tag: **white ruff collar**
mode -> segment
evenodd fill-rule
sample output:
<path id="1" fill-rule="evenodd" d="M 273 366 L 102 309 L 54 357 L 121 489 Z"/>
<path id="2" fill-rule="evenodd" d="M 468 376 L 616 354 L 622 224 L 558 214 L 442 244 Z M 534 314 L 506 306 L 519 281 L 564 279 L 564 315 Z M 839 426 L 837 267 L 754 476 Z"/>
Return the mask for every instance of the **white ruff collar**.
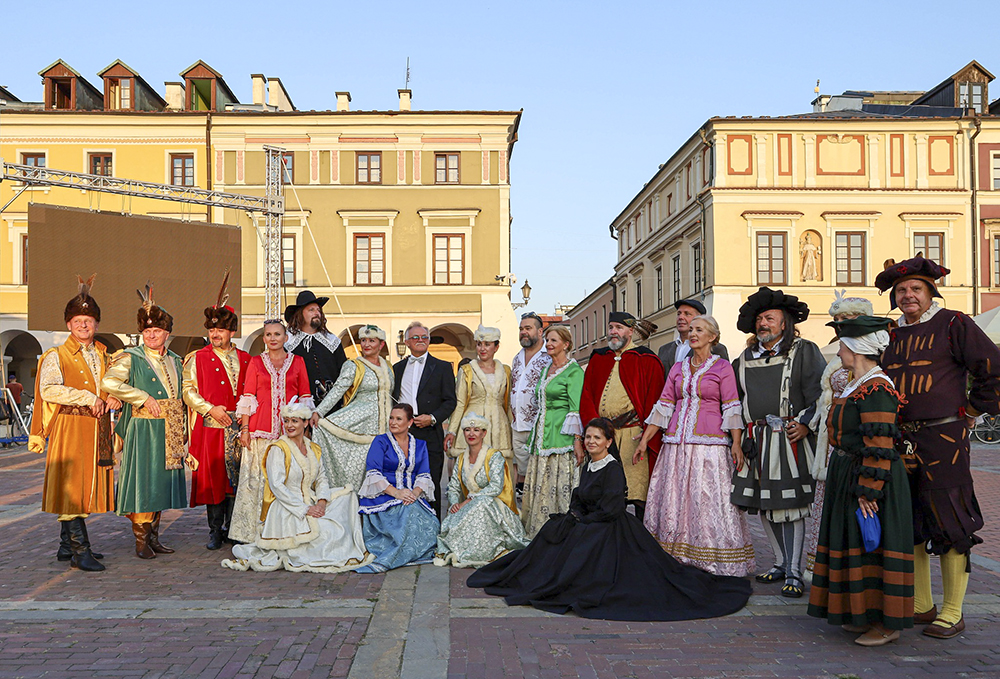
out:
<path id="1" fill-rule="evenodd" d="M 286 351 L 291 352 L 301 344 L 306 352 L 313 350 L 311 344 L 314 339 L 325 347 L 332 353 L 341 345 L 340 339 L 332 333 L 320 331 L 311 335 L 300 331 L 293 333 L 289 333 L 289 337 L 285 345 Z"/>
<path id="2" fill-rule="evenodd" d="M 911 324 L 906 321 L 905 316 L 901 316 L 898 322 L 898 327 L 905 327 L 929 321 L 937 312 L 941 310 L 940 304 L 933 300 L 931 306 L 921 316 L 915 323 Z"/>

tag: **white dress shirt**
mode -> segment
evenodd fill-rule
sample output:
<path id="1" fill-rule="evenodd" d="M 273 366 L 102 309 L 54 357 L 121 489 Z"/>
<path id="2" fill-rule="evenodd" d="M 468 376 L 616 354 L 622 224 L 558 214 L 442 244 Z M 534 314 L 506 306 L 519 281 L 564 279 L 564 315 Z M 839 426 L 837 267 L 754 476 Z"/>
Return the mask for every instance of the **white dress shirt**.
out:
<path id="1" fill-rule="evenodd" d="M 412 406 L 415 416 L 419 414 L 417 403 L 417 394 L 420 382 L 427 358 L 428 353 L 425 353 L 419 357 L 410 356 L 407 360 L 407 364 L 402 377 L 400 388 L 400 402 L 408 404 Z"/>

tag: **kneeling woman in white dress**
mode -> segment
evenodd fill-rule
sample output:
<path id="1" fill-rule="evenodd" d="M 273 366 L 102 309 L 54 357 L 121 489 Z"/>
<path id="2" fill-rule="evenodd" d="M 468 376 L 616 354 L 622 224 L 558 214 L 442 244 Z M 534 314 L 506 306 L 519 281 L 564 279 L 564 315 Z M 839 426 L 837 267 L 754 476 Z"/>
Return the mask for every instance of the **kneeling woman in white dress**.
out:
<path id="1" fill-rule="evenodd" d="M 319 446 L 303 437 L 312 411 L 307 406 L 294 400 L 281 409 L 284 435 L 267 448 L 262 462 L 264 497 L 261 509 L 262 530 L 254 543 L 233 546 L 233 559 L 223 560 L 221 566 L 240 571 L 271 571 L 282 569 L 297 572 L 333 573 L 354 570 L 371 562 L 373 558 L 365 549 L 357 495 L 351 487 L 331 489 L 328 483 Z"/>
<path id="2" fill-rule="evenodd" d="M 484 442 L 489 426 L 487 419 L 475 413 L 469 413 L 460 421 L 467 448 L 459 457 L 448 486 L 449 512 L 442 523 L 434 563 L 439 566 L 480 567 L 513 550 L 522 549 L 529 543 L 517 512 L 511 475 L 502 453 L 495 449 L 486 449 Z"/>
<path id="3" fill-rule="evenodd" d="M 376 558 L 371 564 L 358 570 L 362 573 L 383 572 L 395 568 L 432 562 L 440 526 L 436 514 L 427 501 L 433 500 L 435 487 L 431 477 L 426 443 L 409 433 L 414 418 L 412 407 L 407 404 L 398 404 L 389 412 L 389 433 L 376 436 L 368 452 L 366 478 L 359 492 L 365 545 Z"/>

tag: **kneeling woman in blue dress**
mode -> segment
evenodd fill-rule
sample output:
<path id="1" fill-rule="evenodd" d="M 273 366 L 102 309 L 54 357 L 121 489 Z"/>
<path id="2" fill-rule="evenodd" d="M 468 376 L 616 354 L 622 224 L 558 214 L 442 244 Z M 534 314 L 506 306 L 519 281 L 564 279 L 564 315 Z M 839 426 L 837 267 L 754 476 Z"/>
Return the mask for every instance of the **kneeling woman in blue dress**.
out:
<path id="1" fill-rule="evenodd" d="M 589 421 L 585 433 L 585 447 L 591 459 L 582 469 L 579 486 L 573 491 L 569 512 L 552 515 L 526 549 L 511 552 L 474 572 L 467 581 L 469 587 L 483 587 L 488 594 L 503 596 L 509 605 L 530 605 L 548 612 L 565 613 L 571 610 L 585 618 L 633 621 L 669 621 L 716 617 L 731 614 L 744 607 L 752 591 L 747 579 L 709 574 L 693 566 L 683 565 L 664 551 L 636 517 L 626 512 L 626 478 L 621 463 L 609 451 L 615 433 L 611 422 L 603 417 Z"/>
<path id="2" fill-rule="evenodd" d="M 408 434 L 413 420 L 413 410 L 409 404 L 399 404 L 392 408 L 389 417 L 389 433 L 376 436 L 371 445 L 367 458 L 365 479 L 359 492 L 364 540 L 367 550 L 376 557 L 372 563 L 357 570 L 361 573 L 377 573 L 404 566 L 432 563 L 440 525 L 435 513 L 427 501 L 434 498 L 435 485 L 431 477 L 426 443 Z"/>

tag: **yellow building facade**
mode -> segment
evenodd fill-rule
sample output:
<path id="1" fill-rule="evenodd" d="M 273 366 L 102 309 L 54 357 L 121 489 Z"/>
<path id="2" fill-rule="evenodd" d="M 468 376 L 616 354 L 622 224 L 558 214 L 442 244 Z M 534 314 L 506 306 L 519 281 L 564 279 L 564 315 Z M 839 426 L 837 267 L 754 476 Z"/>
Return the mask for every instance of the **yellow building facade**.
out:
<path id="1" fill-rule="evenodd" d="M 940 289 L 946 306 L 974 315 L 1000 303 L 1000 116 L 978 115 L 964 106 L 902 114 L 863 102 L 870 93 L 860 93 L 854 102 L 824 101 L 813 114 L 775 118 L 711 118 L 678 150 L 611 224 L 612 237 L 617 238 L 618 258 L 612 283 L 616 308 L 650 319 L 660 327 L 649 343 L 654 350 L 675 338 L 674 300 L 699 298 L 718 321 L 731 355 L 742 348 L 747 337 L 735 329 L 738 308 L 763 284 L 798 296 L 808 304 L 813 314 L 800 327 L 803 335 L 823 345 L 832 339 L 827 312 L 837 289 L 872 300 L 876 314 L 890 313 L 889 297 L 879 295 L 873 281 L 887 259 L 904 260 L 920 252 L 952 269 Z M 966 71 L 954 76 L 956 93 L 963 79 L 979 75 L 979 83 L 993 79 Z"/>
<path id="2" fill-rule="evenodd" d="M 440 340 L 431 351 L 452 362 L 474 355 L 473 331 L 480 323 L 500 327 L 506 340 L 498 357 L 508 362 L 517 349 L 517 322 L 510 303 L 510 289 L 496 280 L 510 271 L 510 196 L 509 163 L 520 118 L 519 111 L 412 111 L 410 91 L 401 90 L 399 111 L 352 111 L 349 93 L 338 93 L 337 111 L 297 111 L 278 79 L 252 75 L 253 104 L 239 104 L 219 74 L 200 61 L 181 74 L 185 82 L 167 83 L 166 97 L 140 96 L 146 83 L 120 61 L 105 69 L 105 107 L 94 104 L 98 89 L 60 61 L 42 73 L 46 95 L 43 103 L 8 102 L 0 111 L 0 155 L 5 161 L 260 196 L 264 190 L 264 144 L 285 148 L 283 241 L 282 248 L 283 302 L 290 303 L 302 288 L 332 298 L 325 308 L 330 329 L 341 334 L 349 347 L 348 331 L 370 322 L 386 330 L 393 361 L 398 334 L 414 319 L 423 321 Z M 241 348 L 258 351 L 264 310 L 263 222 L 238 211 L 92 193 L 62 188 L 31 187 L 0 213 L 0 321 L 7 363 L 23 377 L 35 353 L 62 341 L 65 333 L 28 331 L 26 319 L 30 266 L 27 215 L 29 201 L 238 225 L 243 229 Z M 0 184 L 0 206 L 10 201 L 20 187 Z M 183 351 L 197 340 L 177 337 L 172 348 Z M 114 346 L 128 339 L 104 337 Z"/>

